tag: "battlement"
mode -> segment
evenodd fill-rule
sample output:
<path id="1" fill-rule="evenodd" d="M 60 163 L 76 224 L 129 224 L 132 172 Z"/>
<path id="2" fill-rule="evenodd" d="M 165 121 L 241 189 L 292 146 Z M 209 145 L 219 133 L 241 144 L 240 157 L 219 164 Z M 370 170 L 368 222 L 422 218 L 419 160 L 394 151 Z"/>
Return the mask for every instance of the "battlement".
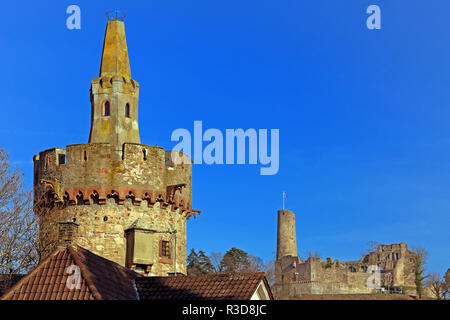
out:
<path id="1" fill-rule="evenodd" d="M 406 243 L 404 242 L 400 242 L 402 243 L 392 244 L 382 244 L 378 245 L 377 250 L 377 252 L 383 252 L 404 250 L 408 250 L 408 247 Z"/>
<path id="2" fill-rule="evenodd" d="M 165 151 L 162 147 L 131 143 L 125 143 L 119 154 L 114 153 L 109 143 L 69 144 L 66 149 L 54 148 L 42 151 L 34 157 L 35 191 L 35 197 L 42 196 L 49 191 L 54 193 L 55 199 L 70 205 L 104 204 L 108 198 L 113 198 L 119 205 L 129 198 L 134 205 L 140 205 L 141 201 L 146 200 L 149 207 L 159 202 L 162 207 L 172 206 L 174 210 L 179 208 L 189 216 L 192 214 L 191 203 L 191 173 L 192 167 L 190 159 L 184 154 L 179 154 L 185 161 L 178 164 L 173 161 L 172 157 L 173 151 Z"/>
<path id="3" fill-rule="evenodd" d="M 166 191 L 160 190 L 137 189 L 132 187 L 114 187 L 108 186 L 104 187 L 99 186 L 97 187 L 83 188 L 81 187 L 63 189 L 63 202 L 65 206 L 72 205 L 105 205 L 110 198 L 116 205 L 124 205 L 128 199 L 129 203 L 134 206 L 140 206 L 145 205 L 150 208 L 153 208 L 155 204 L 159 203 L 159 207 L 164 209 L 169 207 L 173 212 L 177 211 L 187 219 L 193 215 L 196 219 L 196 215 L 201 212 L 197 210 L 193 210 L 189 199 L 183 197 L 175 190 L 171 193 Z M 54 186 L 50 186 L 52 192 Z"/>
<path id="4" fill-rule="evenodd" d="M 133 94 L 139 90 L 139 85 L 137 81 L 121 76 L 104 76 L 102 77 L 93 78 L 91 82 L 91 93 L 104 94 L 110 94 L 114 92 L 129 94 Z"/>
<path id="5" fill-rule="evenodd" d="M 351 261 L 344 261 L 334 260 L 328 256 L 324 262 L 321 258 L 310 257 L 304 262 L 296 255 L 295 215 L 290 211 L 286 210 L 278 210 L 277 260 L 275 262 L 275 283 L 273 289 L 276 296 L 294 296 L 302 294 L 316 294 L 331 293 L 335 294 L 362 293 L 370 293 L 377 289 L 368 282 L 376 269 L 379 273 L 379 279 L 378 288 L 385 287 L 413 287 L 415 282 L 415 253 L 409 250 L 405 242 L 390 244 L 380 244 L 374 250 L 362 255 L 359 260 Z"/>
<path id="6" fill-rule="evenodd" d="M 192 209 L 192 162 L 187 155 L 174 151 L 166 151 L 160 147 L 141 144 L 138 119 L 139 101 L 139 85 L 131 76 L 124 25 L 122 21 L 110 20 L 106 28 L 99 76 L 92 80 L 90 89 L 91 123 L 88 143 L 69 145 L 65 148 L 54 148 L 45 150 L 34 156 L 34 210 L 39 219 L 39 242 L 41 257 L 45 258 L 61 239 L 57 228 L 67 222 L 77 223 L 77 231 L 70 241 L 117 263 L 147 275 L 163 276 L 173 272 L 186 273 L 186 220 L 201 212 Z"/>

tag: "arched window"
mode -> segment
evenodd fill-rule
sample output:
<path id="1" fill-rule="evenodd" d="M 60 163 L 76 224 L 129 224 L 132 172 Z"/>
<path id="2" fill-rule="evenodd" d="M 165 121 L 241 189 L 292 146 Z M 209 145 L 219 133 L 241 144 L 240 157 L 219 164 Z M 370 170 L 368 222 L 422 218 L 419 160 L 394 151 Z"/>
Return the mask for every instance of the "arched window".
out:
<path id="1" fill-rule="evenodd" d="M 130 114 L 130 105 L 128 102 L 125 107 L 125 117 L 131 118 L 129 117 L 131 117 Z"/>
<path id="2" fill-rule="evenodd" d="M 106 100 L 103 105 L 102 112 L 102 116 L 110 116 L 110 102 L 107 100 Z"/>

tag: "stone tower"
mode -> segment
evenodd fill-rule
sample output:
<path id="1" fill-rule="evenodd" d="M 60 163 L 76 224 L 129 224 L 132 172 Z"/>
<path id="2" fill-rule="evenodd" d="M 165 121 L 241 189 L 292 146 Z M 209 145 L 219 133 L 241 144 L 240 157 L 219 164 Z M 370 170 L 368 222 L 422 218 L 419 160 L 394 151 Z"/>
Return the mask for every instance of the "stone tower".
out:
<path id="1" fill-rule="evenodd" d="M 295 219 L 295 215 L 289 210 L 279 210 L 278 213 L 277 236 L 277 260 L 278 260 L 285 256 L 297 256 L 297 245 L 296 236 Z"/>
<path id="2" fill-rule="evenodd" d="M 296 298 L 302 295 L 308 294 L 367 294 L 379 292 L 382 287 L 393 288 L 393 292 L 400 289 L 405 292 L 414 288 L 415 275 L 414 258 L 415 254 L 409 250 L 405 242 L 387 245 L 379 245 L 377 250 L 363 255 L 359 260 L 349 261 L 334 260 L 328 256 L 324 262 L 320 257 L 309 256 L 305 261 L 298 257 L 294 214 L 288 210 L 278 210 L 277 257 L 275 263 L 275 278 L 272 291 L 276 299 L 285 299 Z M 380 270 L 377 283 L 373 270 Z"/>
<path id="3" fill-rule="evenodd" d="M 138 109 L 139 87 L 138 83 L 131 78 L 131 74 L 126 41 L 124 25 L 122 21 L 114 20 L 108 22 L 105 35 L 99 77 L 92 80 L 91 87 L 91 98 L 92 110 L 91 129 L 89 139 L 89 143 L 108 143 L 119 151 L 125 143 L 133 143 L 140 144 L 139 130 L 138 125 Z"/>
<path id="4" fill-rule="evenodd" d="M 106 28 L 99 77 L 92 79 L 90 92 L 91 110 L 91 126 L 89 143 L 69 145 L 65 149 L 55 148 L 45 150 L 34 156 L 34 192 L 35 212 L 40 220 L 40 249 L 44 259 L 57 245 L 70 243 L 77 244 L 102 256 L 146 275 L 166 275 L 173 272 L 186 273 L 186 220 L 200 212 L 191 208 L 191 161 L 184 155 L 174 151 L 166 151 L 160 147 L 141 144 L 139 135 L 138 112 L 139 85 L 131 76 L 124 24 L 121 20 L 109 20 Z M 172 161 L 180 155 L 183 161 Z"/>

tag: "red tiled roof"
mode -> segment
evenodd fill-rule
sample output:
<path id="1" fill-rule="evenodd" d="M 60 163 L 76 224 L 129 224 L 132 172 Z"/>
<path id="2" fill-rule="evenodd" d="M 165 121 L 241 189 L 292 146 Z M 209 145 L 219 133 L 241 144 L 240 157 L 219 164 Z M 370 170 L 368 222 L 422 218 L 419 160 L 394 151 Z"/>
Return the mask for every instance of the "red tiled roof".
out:
<path id="1" fill-rule="evenodd" d="M 247 274 L 215 274 L 199 276 L 181 276 L 159 277 L 141 277 L 135 279 L 136 286 L 140 300 L 238 300 L 249 300 L 258 288 L 262 281 L 269 295 L 270 299 L 273 299 L 271 292 L 266 279 L 263 273 L 249 273 Z"/>
<path id="2" fill-rule="evenodd" d="M 16 283 L 26 275 L 20 274 L 0 274 L 0 297 Z"/>
<path id="3" fill-rule="evenodd" d="M 217 274 L 196 276 L 144 277 L 107 259 L 101 257 L 81 247 L 67 247 L 56 250 L 32 271 L 21 279 L 0 298 L 6 300 L 155 300 L 161 299 L 168 300 L 249 300 L 262 282 L 271 300 L 273 298 L 268 283 L 263 273 L 234 274 Z M 73 266 L 79 267 L 79 288 L 70 288 L 73 271 L 67 268 Z"/>
<path id="4" fill-rule="evenodd" d="M 4 300 L 131 300 L 135 300 L 137 298 L 133 283 L 134 279 L 140 275 L 115 263 L 99 256 L 81 247 L 70 247 L 55 250 L 51 255 L 39 264 L 36 268 L 23 278 L 5 293 L 1 298 Z M 78 266 L 80 273 L 79 288 L 70 288 L 70 280 L 74 278 L 71 271 L 66 268 L 73 265 Z"/>

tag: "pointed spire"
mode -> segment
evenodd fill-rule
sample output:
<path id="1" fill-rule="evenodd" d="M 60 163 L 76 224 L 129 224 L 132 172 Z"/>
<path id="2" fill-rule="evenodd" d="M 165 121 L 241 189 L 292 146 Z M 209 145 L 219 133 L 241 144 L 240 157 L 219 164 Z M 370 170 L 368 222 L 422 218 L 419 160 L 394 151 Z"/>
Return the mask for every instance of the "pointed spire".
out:
<path id="1" fill-rule="evenodd" d="M 125 31 L 124 22 L 119 20 L 110 20 L 107 24 L 104 41 L 101 65 L 100 70 L 100 77 L 115 76 L 121 76 L 129 79 L 131 78 L 131 74 L 127 48 Z"/>
<path id="2" fill-rule="evenodd" d="M 118 157 L 124 143 L 140 143 L 138 121 L 139 84 L 131 78 L 124 23 L 119 19 L 123 18 L 115 11 L 108 15 L 108 21 L 105 34 L 100 71 L 100 76 L 91 80 L 91 129 L 89 139 L 89 143 L 109 143 Z"/>

